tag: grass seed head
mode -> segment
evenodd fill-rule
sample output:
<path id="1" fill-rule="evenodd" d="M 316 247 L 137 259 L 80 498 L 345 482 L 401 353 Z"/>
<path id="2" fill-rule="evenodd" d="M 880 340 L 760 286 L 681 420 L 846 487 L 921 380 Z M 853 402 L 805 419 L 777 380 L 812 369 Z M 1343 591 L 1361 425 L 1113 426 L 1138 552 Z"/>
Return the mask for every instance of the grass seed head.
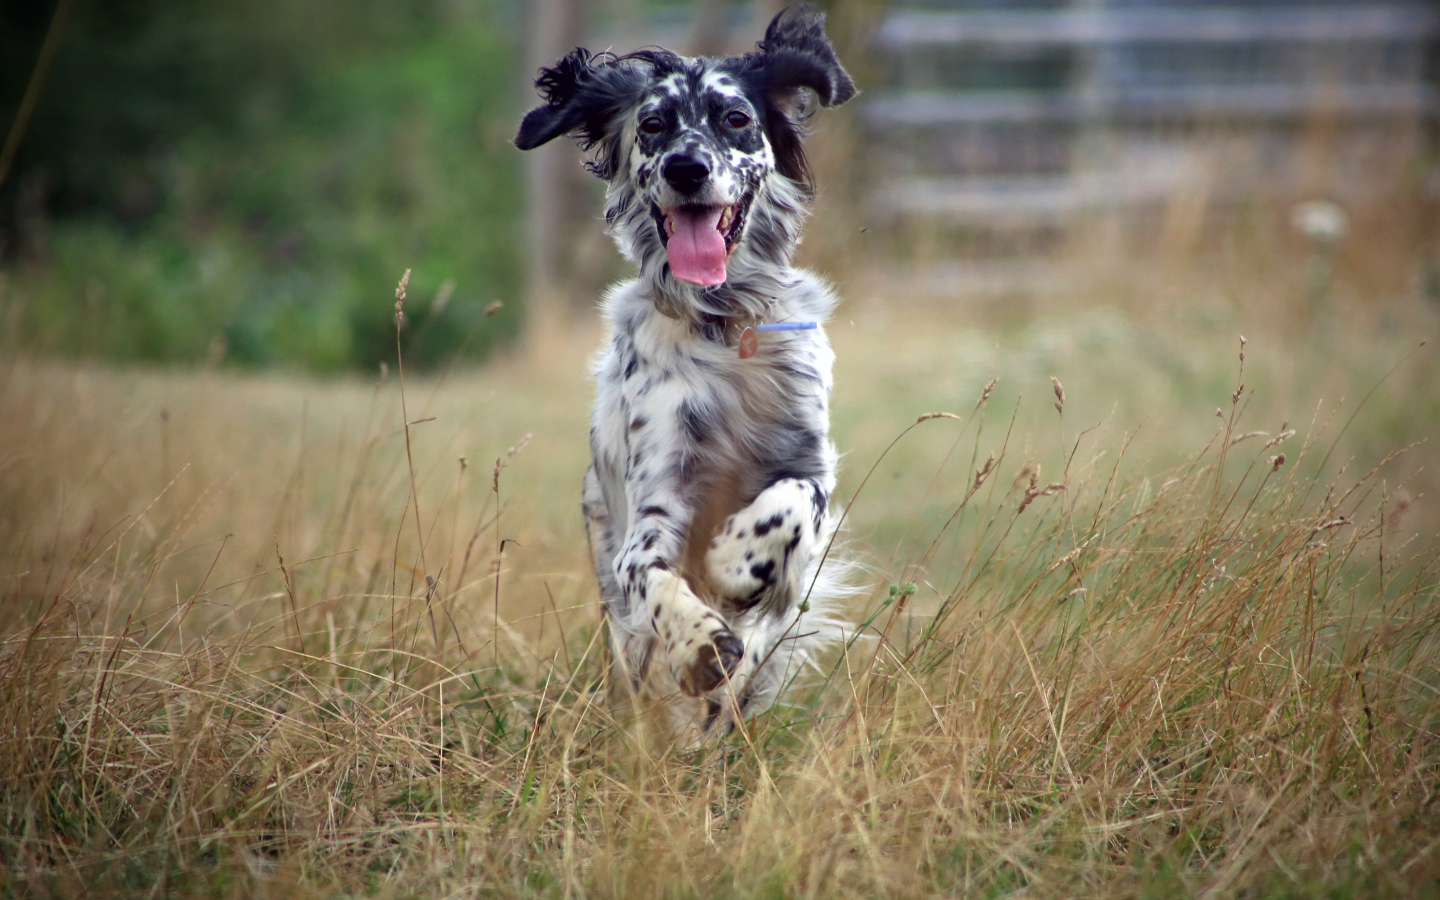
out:
<path id="1" fill-rule="evenodd" d="M 1012 490 L 1024 490 L 1027 485 L 1034 486 L 1038 479 L 1039 465 L 1033 462 L 1027 462 L 1021 468 L 1017 474 L 1012 484 Z"/>
<path id="2" fill-rule="evenodd" d="M 1043 489 L 1039 487 L 1039 479 L 1041 471 L 1041 467 L 1038 463 L 1031 467 L 1027 465 L 1026 470 L 1022 470 L 1021 477 L 1028 469 L 1029 477 L 1021 503 L 1017 510 L 1017 515 L 1023 512 L 1037 497 L 1050 495 L 1058 485 L 1054 484 L 1048 485 Z M 1063 484 L 1058 486 L 1063 488 Z"/>
<path id="3" fill-rule="evenodd" d="M 1282 424 L 1281 428 L 1282 430 L 1269 441 L 1265 445 L 1263 449 L 1269 449 L 1277 445 L 1295 434 L 1293 429 L 1288 428 L 1288 422 Z"/>
<path id="4" fill-rule="evenodd" d="M 407 268 L 404 273 L 397 286 L 395 293 L 396 299 L 394 307 L 395 311 L 395 318 L 397 330 L 402 329 L 405 325 L 406 320 L 403 308 L 406 297 L 407 288 L 411 270 Z"/>
<path id="5" fill-rule="evenodd" d="M 981 486 L 994 469 L 996 461 L 996 454 L 992 451 L 984 464 L 976 469 L 971 488 L 972 493 Z"/>

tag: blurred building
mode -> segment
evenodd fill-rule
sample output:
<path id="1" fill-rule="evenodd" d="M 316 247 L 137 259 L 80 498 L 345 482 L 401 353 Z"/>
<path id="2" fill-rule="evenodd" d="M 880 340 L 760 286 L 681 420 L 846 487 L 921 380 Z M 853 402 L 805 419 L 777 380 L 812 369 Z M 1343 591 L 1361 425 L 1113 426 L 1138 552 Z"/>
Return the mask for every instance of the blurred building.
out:
<path id="1" fill-rule="evenodd" d="M 899 0 L 890 6 L 874 39 L 888 85 L 870 92 L 864 114 L 871 184 L 865 198 L 871 215 L 901 224 L 923 220 L 943 226 L 1029 229 L 1062 226 L 1080 213 L 1166 203 L 1180 192 L 1202 184 L 1206 202 L 1220 202 L 1258 188 L 1333 197 L 1374 184 L 1377 172 L 1397 165 L 1435 125 L 1440 108 L 1436 79 L 1440 8 L 1420 0 Z M 1306 166 L 1305 149 L 1319 140 L 1327 144 L 1325 166 Z"/>

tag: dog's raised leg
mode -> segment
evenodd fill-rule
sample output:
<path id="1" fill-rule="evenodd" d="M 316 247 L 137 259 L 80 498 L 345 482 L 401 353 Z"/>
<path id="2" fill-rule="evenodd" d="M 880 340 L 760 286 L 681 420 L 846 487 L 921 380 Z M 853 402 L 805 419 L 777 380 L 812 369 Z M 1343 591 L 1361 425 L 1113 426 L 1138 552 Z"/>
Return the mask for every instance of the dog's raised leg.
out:
<path id="1" fill-rule="evenodd" d="M 818 546 L 828 500 L 826 492 L 813 480 L 788 478 L 772 484 L 749 505 L 728 517 L 713 539 L 705 557 L 708 580 L 737 635 L 743 640 L 744 654 L 722 688 L 707 696 L 703 720 L 695 723 L 701 735 L 726 730 L 745 715 L 748 705 L 758 699 L 766 707 L 782 686 L 787 666 L 781 660 L 777 671 L 762 670 L 786 635 L 793 636 L 800 605 L 809 586 L 803 580 Z"/>
<path id="2" fill-rule="evenodd" d="M 829 498 L 814 481 L 790 478 L 778 481 L 760 493 L 752 503 L 728 518 L 714 539 L 706 556 L 707 573 L 727 607 L 741 613 L 758 606 L 773 614 L 784 614 L 804 595 L 801 581 L 816 548 L 816 542 Z"/>

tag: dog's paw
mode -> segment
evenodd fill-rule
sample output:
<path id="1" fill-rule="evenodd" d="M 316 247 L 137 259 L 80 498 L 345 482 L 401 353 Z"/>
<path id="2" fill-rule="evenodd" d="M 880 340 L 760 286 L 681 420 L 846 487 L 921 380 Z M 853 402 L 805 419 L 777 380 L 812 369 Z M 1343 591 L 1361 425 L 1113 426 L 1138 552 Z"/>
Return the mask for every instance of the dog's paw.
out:
<path id="1" fill-rule="evenodd" d="M 795 563 L 808 559 L 814 537 L 812 488 L 796 480 L 788 479 L 771 486 L 747 507 L 728 518 L 713 540 L 706 556 L 707 573 L 711 582 L 726 599 L 742 609 L 758 602 L 765 593 L 784 580 Z"/>
<path id="2" fill-rule="evenodd" d="M 744 654 L 744 646 L 740 639 L 715 616 L 710 616 L 719 627 L 709 631 L 703 638 L 698 637 L 684 641 L 671 651 L 673 673 L 683 692 L 691 696 L 699 696 L 714 690 L 735 672 Z"/>

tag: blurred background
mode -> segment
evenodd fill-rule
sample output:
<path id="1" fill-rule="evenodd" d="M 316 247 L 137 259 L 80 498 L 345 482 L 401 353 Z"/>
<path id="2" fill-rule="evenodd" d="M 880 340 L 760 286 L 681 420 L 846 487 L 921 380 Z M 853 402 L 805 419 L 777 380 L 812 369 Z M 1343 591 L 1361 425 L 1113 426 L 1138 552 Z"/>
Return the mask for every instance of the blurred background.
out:
<path id="1" fill-rule="evenodd" d="M 5 0 L 0 22 L 0 118 L 12 128 L 0 194 L 0 256 L 7 281 L 5 330 L 34 350 L 119 362 L 216 363 L 329 371 L 366 366 L 395 355 L 392 311 L 384 300 L 405 268 L 415 269 L 411 293 L 427 302 L 412 309 L 415 362 L 433 362 L 460 353 L 477 359 L 516 334 L 521 320 L 521 242 L 513 226 L 522 209 L 521 162 L 509 141 L 519 105 L 519 8 L 500 4 L 398 0 L 358 3 L 302 0 L 214 3 L 197 0 Z M 507 303 L 501 314 L 480 329 L 485 307 L 498 298 Z"/>
<path id="2" fill-rule="evenodd" d="M 598 291 L 625 270 L 597 225 L 600 189 L 564 142 L 525 157 L 509 145 L 535 70 L 575 44 L 623 49 L 654 43 L 708 55 L 749 49 L 781 3 L 653 0 L 256 0 L 245 5 L 178 0 L 4 0 L 0 11 L 0 120 L 9 129 L 0 168 L 0 303 L 6 340 L 32 351 L 110 361 L 275 366 L 314 371 L 369 369 L 395 355 L 388 294 L 400 271 L 412 267 L 412 363 L 483 358 L 533 325 L 587 316 Z M 832 274 L 854 304 L 937 305 L 1002 327 L 1058 307 L 1102 306 L 1136 316 L 1177 308 L 1176 285 L 1203 282 L 1206 304 L 1262 306 L 1268 323 L 1305 329 L 1354 306 L 1396 326 L 1418 310 L 1440 308 L 1437 238 L 1440 6 L 1416 0 L 832 0 L 829 31 L 864 92 L 854 104 L 815 123 L 822 197 L 803 260 Z"/>
<path id="3" fill-rule="evenodd" d="M 1412 0 L 828 0 L 829 33 L 863 93 L 847 106 L 815 116 L 809 146 L 821 190 L 799 259 L 834 281 L 844 301 L 829 329 L 839 355 L 833 424 L 852 485 L 893 437 L 927 409 L 968 409 L 993 377 L 992 404 L 1015 410 L 1015 462 L 1068 468 L 1075 449 L 1054 452 L 1096 422 L 1132 436 L 1145 473 L 1187 458 L 1213 437 L 1215 408 L 1241 402 L 1255 434 L 1341 432 L 1328 467 L 1366 469 L 1406 445 L 1382 491 L 1412 529 L 1440 528 L 1440 447 L 1440 372 L 1432 341 L 1440 323 L 1440 4 Z M 535 431 L 533 499 L 558 547 L 569 545 L 588 393 L 581 361 L 600 341 L 596 298 L 628 269 L 601 231 L 601 188 L 568 140 L 523 154 L 510 144 L 521 114 L 536 103 L 533 74 L 575 45 L 623 50 L 653 43 L 702 55 L 747 51 L 781 4 L 772 0 L 257 0 L 244 4 L 170 0 L 0 0 L 0 123 L 0 352 L 58 367 L 48 379 L 98 378 L 133 398 L 77 441 L 102 448 L 142 435 L 167 466 L 177 466 L 169 415 L 183 405 L 229 409 L 228 442 L 243 431 L 270 448 L 326 433 L 300 394 L 329 409 L 338 441 L 367 413 L 361 395 L 321 396 L 315 375 L 355 386 L 395 363 L 394 286 L 411 269 L 403 358 L 411 373 L 459 371 L 453 453 L 483 458 Z M 898 543 L 932 500 L 920 472 L 938 472 L 950 451 L 927 443 L 896 449 L 887 502 L 866 514 L 864 540 Z M 1070 390 L 1061 423 L 1053 418 L 1050 377 Z M 242 402 L 256 369 L 271 387 Z M 1237 374 L 1238 336 L 1250 340 L 1247 369 Z M 61 389 L 34 409 L 66 406 Z"/>

